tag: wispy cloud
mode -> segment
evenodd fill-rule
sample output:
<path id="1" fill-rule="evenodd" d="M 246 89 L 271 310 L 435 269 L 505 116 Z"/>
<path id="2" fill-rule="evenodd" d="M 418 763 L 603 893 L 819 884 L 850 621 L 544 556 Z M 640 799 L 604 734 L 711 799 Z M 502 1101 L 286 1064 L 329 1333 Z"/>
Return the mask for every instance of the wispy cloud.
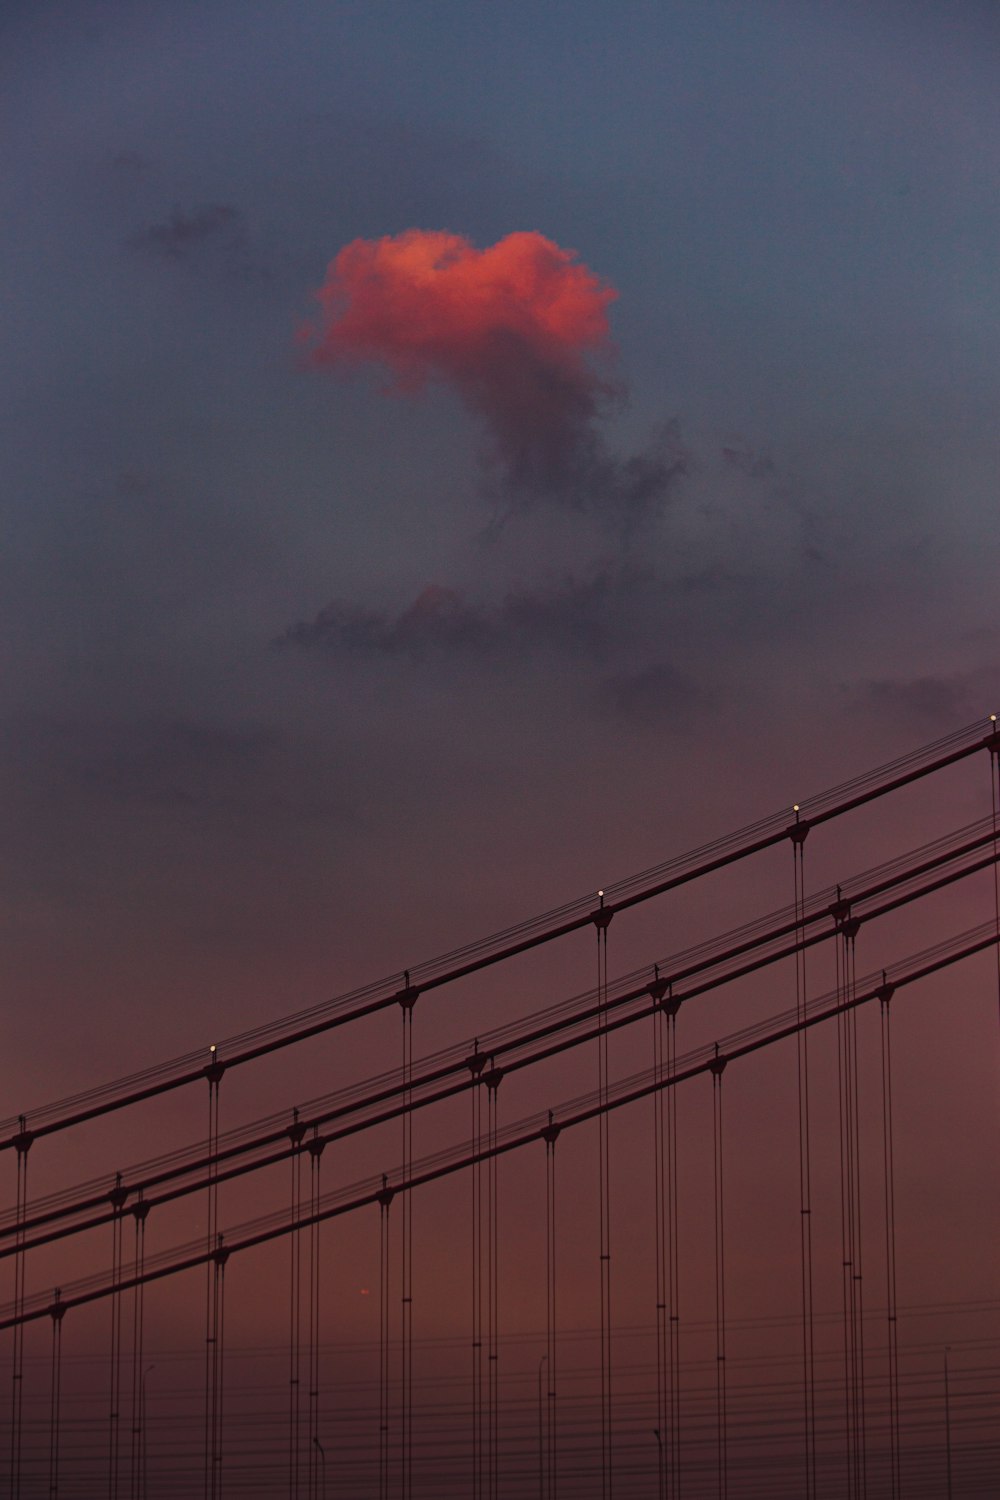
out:
<path id="1" fill-rule="evenodd" d="M 583 579 L 571 577 L 547 589 L 512 590 L 496 606 L 471 602 L 462 592 L 437 584 L 428 585 L 399 613 L 371 609 L 343 600 L 332 601 L 311 620 L 294 624 L 278 638 L 277 645 L 319 651 L 363 654 L 370 656 L 423 658 L 431 655 L 456 654 L 501 656 L 526 649 L 590 650 L 598 646 L 606 634 L 613 611 L 617 582 L 608 570 Z"/>

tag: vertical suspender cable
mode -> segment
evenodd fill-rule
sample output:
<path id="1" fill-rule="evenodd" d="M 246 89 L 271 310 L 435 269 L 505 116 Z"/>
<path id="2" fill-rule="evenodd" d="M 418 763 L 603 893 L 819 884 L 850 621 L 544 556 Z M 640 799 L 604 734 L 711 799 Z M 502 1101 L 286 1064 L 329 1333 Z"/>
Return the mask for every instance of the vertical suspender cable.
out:
<path id="1" fill-rule="evenodd" d="M 811 1201 L 811 1174 L 808 1030 L 804 1024 L 807 998 L 806 951 L 804 944 L 805 906 L 804 845 L 810 826 L 801 820 L 799 806 L 795 805 L 795 821 L 790 830 L 793 853 L 796 938 L 799 945 L 795 957 L 796 983 L 796 1039 L 800 1216 L 800 1243 L 804 1457 L 805 1500 L 815 1500 L 817 1487 L 813 1273 Z"/>
<path id="2" fill-rule="evenodd" d="M 990 746 L 990 767 L 991 789 L 994 916 L 996 942 L 994 951 L 996 964 L 998 1020 L 1000 1020 L 1000 862 L 1000 787 L 1000 731 L 996 715 L 990 715 L 994 739 Z"/>
<path id="3" fill-rule="evenodd" d="M 59 1473 L 61 1394 L 61 1353 L 62 1321 L 65 1310 L 60 1301 L 60 1289 L 56 1287 L 52 1304 L 49 1310 L 52 1321 L 52 1336 L 50 1392 L 49 1451 L 49 1500 L 55 1500 L 58 1495 Z"/>
<path id="4" fill-rule="evenodd" d="M 486 1389 L 484 1437 L 484 1500 L 494 1500 L 496 1480 L 496 1453 L 494 1445 L 494 1424 L 496 1361 L 494 1318 L 494 1204 L 495 1162 L 492 1155 L 494 1137 L 495 1097 L 489 1081 L 493 1069 L 483 1077 L 486 1088 L 486 1175 L 484 1203 L 485 1247 L 485 1309 Z"/>
<path id="5" fill-rule="evenodd" d="M 413 1360 L 412 1337 L 412 1228 L 413 1194 L 409 1187 L 412 1168 L 412 1027 L 413 1009 L 418 993 L 410 984 L 409 971 L 405 971 L 405 988 L 398 994 L 402 1017 L 402 1092 L 403 1178 L 405 1188 L 401 1211 L 401 1500 L 410 1500 L 412 1489 L 412 1380 Z"/>
<path id="6" fill-rule="evenodd" d="M 110 1354 L 108 1489 L 109 1500 L 117 1500 L 119 1471 L 120 1429 L 122 1317 L 120 1284 L 122 1279 L 124 1226 L 123 1209 L 128 1190 L 122 1185 L 122 1175 L 118 1171 L 114 1188 L 109 1195 L 113 1210 L 112 1224 L 111 1321 Z"/>
<path id="7" fill-rule="evenodd" d="M 949 1378 L 949 1358 L 950 1346 L 945 1346 L 943 1353 L 944 1401 L 946 1480 L 946 1492 L 947 1500 L 953 1500 L 953 1480 L 952 1457 L 950 1389 Z"/>
<path id="8" fill-rule="evenodd" d="M 880 995 L 883 1152 L 887 1309 L 888 1388 L 890 1471 L 890 1500 L 900 1500 L 900 1434 L 895 1225 L 890 1013 L 892 986 L 887 983 L 883 972 L 883 988 Z"/>
<path id="9" fill-rule="evenodd" d="M 314 1127 L 313 1137 L 308 1143 L 310 1164 L 309 1317 L 309 1402 L 308 1423 L 309 1429 L 308 1452 L 309 1500 L 319 1500 L 320 1478 L 319 1462 L 322 1451 L 319 1435 L 320 1351 L 320 1279 L 321 1225 L 319 1221 L 321 1174 L 321 1159 L 325 1143 L 318 1135 L 318 1127 Z"/>
<path id="10" fill-rule="evenodd" d="M 858 1488 L 854 1340 L 855 1327 L 852 1315 L 853 1283 L 852 1247 L 853 1243 L 851 1174 L 853 1155 L 850 1146 L 850 1097 L 848 1063 L 849 1051 L 848 1012 L 845 1008 L 848 998 L 846 971 L 846 944 L 837 943 L 836 951 L 838 1006 L 837 1029 L 838 1107 L 841 1221 L 843 1372 L 844 1385 L 845 1483 L 844 1491 L 849 1500 L 858 1500 Z"/>
<path id="11" fill-rule="evenodd" d="M 220 1272 L 219 1253 L 221 1249 L 221 1234 L 217 1234 L 209 1264 L 209 1269 L 213 1282 L 211 1303 L 212 1311 L 211 1340 L 211 1362 L 209 1438 L 210 1445 L 209 1460 L 209 1488 L 210 1500 L 217 1500 L 219 1489 L 219 1444 L 220 1348 L 222 1331 L 220 1313 Z"/>
<path id="12" fill-rule="evenodd" d="M 679 1265 L 678 1154 L 676 1089 L 671 1082 L 676 1066 L 676 1020 L 681 1001 L 674 998 L 669 984 L 663 1004 L 667 1019 L 666 1054 L 666 1123 L 667 1127 L 666 1172 L 666 1217 L 669 1350 L 668 1369 L 668 1462 L 674 1500 L 681 1500 L 681 1407 Z"/>
<path id="13" fill-rule="evenodd" d="M 658 1425 L 657 1431 L 659 1477 L 658 1492 L 662 1500 L 669 1494 L 680 1495 L 680 1461 L 679 1320 L 678 1299 L 676 1097 L 669 1080 L 674 1068 L 676 1044 L 675 1025 L 680 1002 L 674 1000 L 670 982 L 660 976 L 658 964 L 648 991 L 654 1002 L 654 1074 L 657 1087 L 654 1093 L 654 1179 L 655 1183 Z"/>
<path id="14" fill-rule="evenodd" d="M 133 1500 L 137 1500 L 141 1492 L 141 1471 L 143 1415 L 141 1397 L 144 1339 L 144 1252 L 145 1224 L 150 1206 L 143 1201 L 141 1190 L 132 1210 L 134 1221 L 134 1272 L 132 1350 L 130 1476 L 130 1494 Z"/>
<path id="15" fill-rule="evenodd" d="M 863 1500 L 867 1493 L 866 1388 L 863 1287 L 861 1145 L 860 1110 L 860 1079 L 857 1028 L 857 1013 L 853 1003 L 856 998 L 856 936 L 860 923 L 855 919 L 845 925 L 850 999 L 852 1003 L 848 1015 L 852 1056 L 851 1060 L 852 1140 L 854 1158 L 852 1174 L 854 1193 L 853 1221 L 854 1227 L 854 1241 L 852 1252 L 854 1299 L 856 1378 L 858 1413 L 857 1419 L 859 1474 L 859 1492 Z"/>
<path id="16" fill-rule="evenodd" d="M 472 1306 L 471 1375 L 472 1417 L 472 1500 L 483 1500 L 483 1444 L 482 1299 L 482 1248 L 483 1204 L 482 1183 L 483 1173 L 481 1157 L 482 1139 L 482 1091 L 478 1083 L 487 1058 L 479 1052 L 478 1037 L 468 1063 L 471 1075 L 472 1145 L 471 1185 L 472 1193 Z"/>
<path id="17" fill-rule="evenodd" d="M 482 1379 L 481 1356 L 482 1348 L 481 1325 L 481 1163 L 479 1159 L 481 1138 L 481 1092 L 474 1079 L 471 1091 L 472 1119 L 472 1287 L 472 1492 L 473 1500 L 481 1500 L 481 1397 Z"/>
<path id="18" fill-rule="evenodd" d="M 667 1101 L 663 1098 L 663 1012 L 656 1006 L 652 1015 L 652 1072 L 655 1088 L 652 1097 L 652 1177 L 654 1184 L 655 1255 L 655 1286 L 657 1290 L 657 1493 L 661 1500 L 667 1500 L 667 1465 L 669 1458 L 664 1444 L 669 1436 L 670 1426 L 667 1416 L 667 1361 L 669 1357 L 670 1337 L 667 1323 L 666 1246 L 666 1168 L 663 1163 L 666 1144 L 663 1119 Z"/>
<path id="19" fill-rule="evenodd" d="M 503 1073 L 492 1064 L 490 1070 L 484 1077 L 487 1088 L 488 1133 L 487 1206 L 488 1242 L 487 1246 L 488 1394 L 488 1500 L 497 1500 L 499 1480 L 499 1390 L 498 1351 L 499 1311 L 497 1110 L 497 1092 Z"/>
<path id="20" fill-rule="evenodd" d="M 544 1130 L 546 1153 L 546 1352 L 547 1382 L 546 1424 L 547 1450 L 547 1500 L 557 1500 L 558 1474 L 557 1445 L 557 1376 L 556 1231 L 556 1192 L 555 1145 L 561 1128 L 554 1120 L 550 1109 L 548 1126 Z"/>
<path id="21" fill-rule="evenodd" d="M 498 1398 L 498 1215 L 496 1142 L 497 1138 L 497 1084 L 499 1077 L 492 1068 L 487 1097 L 489 1117 L 488 1123 L 490 1152 L 488 1173 L 489 1191 L 488 1215 L 489 1219 L 488 1271 L 489 1291 L 489 1346 L 488 1357 L 490 1400 L 490 1479 L 489 1500 L 497 1500 L 499 1465 Z"/>
<path id="22" fill-rule="evenodd" d="M 220 1231 L 212 1259 L 212 1269 L 214 1281 L 213 1310 L 213 1359 L 211 1485 L 212 1500 L 222 1500 L 224 1437 L 224 1360 L 225 1338 L 225 1269 L 229 1253 L 224 1247 L 223 1236 Z"/>
<path id="23" fill-rule="evenodd" d="M 412 1006 L 403 1012 L 404 1085 L 403 1102 L 403 1174 L 405 1189 L 402 1205 L 401 1295 L 401 1490 L 402 1500 L 409 1500 L 411 1487 L 412 1431 L 412 1207 L 413 1195 L 409 1187 L 412 1165 L 412 1124 L 411 1101 L 412 1053 Z"/>
<path id="24" fill-rule="evenodd" d="M 658 1500 L 667 1500 L 670 1423 L 668 1400 L 669 1324 L 667 1308 L 667 1217 L 666 1194 L 667 1179 L 666 1158 L 667 1143 L 665 1125 L 666 1098 L 663 1087 L 664 1071 L 663 1048 L 665 1021 L 661 1003 L 667 987 L 656 966 L 650 991 L 655 1005 L 652 1013 L 653 1033 L 653 1173 L 654 1177 L 655 1269 L 657 1401 L 658 1484 L 657 1488 Z"/>
<path id="25" fill-rule="evenodd" d="M 856 995 L 855 940 L 860 922 L 851 916 L 848 904 L 839 899 L 835 911 L 842 943 L 838 945 L 838 990 L 842 1008 L 838 1018 L 838 1071 L 840 1082 L 840 1133 L 845 1391 L 847 1423 L 848 1494 L 855 1500 L 863 1500 L 867 1490 L 866 1455 L 861 1216 L 859 1078 L 855 1001 Z"/>
<path id="26" fill-rule="evenodd" d="M 218 1230 L 218 1200 L 217 1161 L 219 1130 L 219 1086 L 224 1069 L 214 1045 L 210 1049 L 210 1061 L 204 1070 L 209 1090 L 208 1115 L 208 1156 L 206 1249 L 207 1255 L 205 1316 L 205 1351 L 203 1474 L 203 1491 L 205 1500 L 211 1500 L 213 1484 L 213 1437 L 215 1421 L 214 1405 L 217 1373 L 214 1336 L 216 1320 L 216 1276 L 212 1256 L 216 1247 Z"/>
<path id="27" fill-rule="evenodd" d="M 293 1124 L 286 1130 L 292 1145 L 291 1170 L 291 1216 L 292 1230 L 290 1236 L 289 1357 L 289 1500 L 298 1500 L 299 1490 L 301 1438 L 301 1238 L 300 1226 L 301 1212 L 301 1147 L 305 1132 L 296 1106 L 293 1110 Z"/>
<path id="28" fill-rule="evenodd" d="M 599 891 L 600 905 L 593 918 L 597 933 L 599 1031 L 598 1038 L 599 1218 L 601 1409 L 602 1500 L 613 1500 L 613 1406 L 612 1402 L 610 1229 L 611 1225 L 610 1190 L 610 1164 L 608 1094 L 609 1085 L 607 1011 L 607 929 L 613 913 L 604 906 L 604 892 Z"/>
<path id="29" fill-rule="evenodd" d="M 990 764 L 993 846 L 994 919 L 997 942 L 995 949 L 998 997 L 998 1019 L 1000 1019 L 1000 867 L 997 862 L 1000 857 L 1000 746 L 991 743 L 989 756 Z M 997 715 L 989 715 L 995 738 L 998 734 Z"/>
<path id="30" fill-rule="evenodd" d="M 19 1500 L 22 1447 L 24 1328 L 20 1318 L 24 1310 L 25 1288 L 24 1222 L 26 1215 L 27 1193 L 27 1156 L 33 1137 L 26 1127 L 26 1118 L 23 1114 L 19 1118 L 19 1131 L 14 1141 L 16 1156 L 16 1216 L 14 1274 L 14 1314 L 17 1319 L 13 1331 L 12 1394 L 10 1466 L 10 1500 Z"/>
<path id="31" fill-rule="evenodd" d="M 546 1363 L 546 1357 L 543 1353 L 539 1360 L 537 1375 L 537 1443 L 538 1465 L 538 1500 L 546 1500 L 545 1438 L 545 1426 L 543 1412 L 542 1389 L 542 1377 L 543 1369 Z"/>
<path id="32" fill-rule="evenodd" d="M 379 1311 L 380 1333 L 379 1358 L 379 1500 L 388 1500 L 389 1490 L 389 1316 L 390 1270 L 389 1210 L 394 1191 L 387 1186 L 387 1177 L 383 1175 L 383 1187 L 378 1195 L 380 1236 L 379 1267 Z"/>
<path id="33" fill-rule="evenodd" d="M 727 1060 L 719 1055 L 716 1042 L 716 1054 L 711 1066 L 713 1086 L 713 1138 L 716 1338 L 717 1404 L 717 1479 L 719 1500 L 726 1500 L 728 1477 L 728 1434 L 727 1411 L 725 1278 L 722 1108 L 722 1076 Z"/>

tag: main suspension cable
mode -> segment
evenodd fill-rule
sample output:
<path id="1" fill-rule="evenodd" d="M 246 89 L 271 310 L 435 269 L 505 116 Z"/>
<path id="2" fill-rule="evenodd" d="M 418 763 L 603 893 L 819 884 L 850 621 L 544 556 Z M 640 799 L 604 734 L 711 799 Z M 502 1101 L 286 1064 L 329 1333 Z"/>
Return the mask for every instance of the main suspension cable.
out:
<path id="1" fill-rule="evenodd" d="M 838 929 L 824 929 L 777 948 L 774 942 L 796 932 L 796 923 L 782 912 L 723 937 L 721 953 L 718 941 L 672 957 L 666 964 L 673 985 L 711 969 L 708 979 L 685 989 L 680 998 L 692 999 L 793 955 L 801 944 L 812 946 L 829 940 Z M 287 1159 L 292 1153 L 285 1128 L 275 1128 L 276 1116 L 236 1133 L 215 1156 L 192 1157 L 190 1150 L 131 1169 L 148 1174 L 128 1183 L 131 1194 L 215 1167 L 221 1182 Z M 915 887 L 913 880 L 993 843 L 992 822 L 986 818 L 984 833 L 974 824 L 975 838 L 965 840 L 966 829 L 917 853 L 937 852 L 917 865 L 895 861 L 875 873 L 889 876 L 851 894 L 856 906 L 901 885 L 903 893 L 862 912 L 869 922 L 992 865 L 992 853 Z M 601 1015 L 594 991 L 541 1011 L 491 1037 L 491 1051 L 505 1059 L 505 1070 L 527 1066 L 596 1036 L 598 1030 L 578 1031 Z M 336 1139 L 401 1115 L 399 1071 L 368 1081 L 374 1088 L 366 1095 L 355 1090 L 317 1102 L 306 1124 L 310 1126 L 348 1119 L 343 1129 L 325 1138 Z M 96 1195 L 59 1194 L 40 1201 L 47 1206 L 28 1215 L 22 1226 L 26 1231 L 94 1209 L 102 1209 L 82 1223 L 32 1237 L 25 1242 L 25 1250 L 111 1220 L 107 1190 L 98 1184 Z M 460 1093 L 471 1081 L 459 1082 L 467 1061 L 462 1047 L 448 1049 L 428 1060 L 432 1066 L 411 1084 L 411 1107 L 420 1108 Z M 604 1011 L 628 1011 L 607 1023 L 612 1030 L 643 1021 L 649 1010 L 626 1010 L 636 1001 L 649 999 L 648 967 L 617 979 Z M 809 923 L 835 921 L 843 901 L 830 902 L 826 893 L 809 905 Z M 149 1200 L 155 1205 L 204 1189 L 206 1180 L 187 1180 Z M 16 1220 L 0 1224 L 0 1241 L 16 1234 Z M 734 959 L 763 948 L 749 962 L 733 964 Z M 212 1063 L 201 1076 L 222 1068 L 214 1050 Z M 0 1244 L 0 1259 L 14 1254 L 14 1246 Z M 547 1037 L 563 1037 L 545 1048 L 534 1045 Z M 282 1146 L 261 1157 L 259 1152 L 278 1143 Z M 958 849 L 953 846 L 955 837 L 965 839 Z M 517 1055 L 532 1046 L 530 1056 Z"/>
<path id="2" fill-rule="evenodd" d="M 801 805 L 812 826 L 826 823 L 889 793 L 958 763 L 982 749 L 994 750 L 1000 743 L 994 715 L 984 736 L 980 721 L 816 796 Z M 788 834 L 785 812 L 779 812 L 735 833 L 621 881 L 609 889 L 608 913 L 624 910 L 778 845 Z M 414 972 L 419 993 L 438 988 L 588 926 L 594 918 L 585 897 L 421 965 Z M 195 1052 L 32 1110 L 34 1135 L 50 1134 L 202 1079 L 201 1052 Z M 227 1066 L 237 1066 L 393 1005 L 399 995 L 385 992 L 387 980 L 226 1039 Z M 17 1136 L 0 1137 L 0 1150 L 16 1148 Z M 0 1122 L 0 1129 L 15 1124 L 10 1120 Z"/>
<path id="3" fill-rule="evenodd" d="M 893 966 L 893 980 L 898 991 L 994 947 L 997 940 L 992 921 L 943 941 L 907 960 L 913 967 Z M 799 1025 L 785 1014 L 735 1033 L 726 1044 L 727 1061 L 739 1060 L 794 1037 Z M 472 1160 L 466 1144 L 460 1149 L 445 1150 L 416 1164 L 408 1181 L 398 1181 L 398 1190 L 408 1192 L 468 1169 Z M 236 1226 L 229 1243 L 230 1253 L 247 1250 L 290 1235 L 291 1226 L 286 1215 L 277 1214 Z M 164 1253 L 143 1275 L 146 1283 L 205 1266 L 207 1257 L 203 1248 L 188 1244 Z M 803 1024 L 812 1028 L 841 1017 L 845 1011 L 879 998 L 881 982 L 855 995 L 848 1005 L 840 993 L 814 1000 Z M 325 1220 L 360 1210 L 380 1198 L 371 1180 L 349 1185 L 324 1203 L 320 1216 Z M 622 1080 L 602 1112 L 624 1109 L 650 1096 L 655 1087 L 648 1072 Z M 537 1117 L 520 1121 L 505 1130 L 496 1150 L 504 1154 L 522 1149 L 543 1137 L 543 1127 Z M 596 1120 L 603 1110 L 594 1095 L 567 1102 L 561 1127 L 585 1126 Z M 111 1289 L 103 1277 L 89 1277 L 72 1284 L 65 1306 L 81 1306 L 108 1296 Z M 710 1070 L 711 1060 L 696 1050 L 672 1071 L 668 1085 L 672 1087 Z M 18 1320 L 9 1308 L 0 1310 L 0 1330 L 47 1315 L 47 1305 L 32 1298 Z M 130 1277 L 120 1289 L 131 1289 L 135 1280 Z"/>

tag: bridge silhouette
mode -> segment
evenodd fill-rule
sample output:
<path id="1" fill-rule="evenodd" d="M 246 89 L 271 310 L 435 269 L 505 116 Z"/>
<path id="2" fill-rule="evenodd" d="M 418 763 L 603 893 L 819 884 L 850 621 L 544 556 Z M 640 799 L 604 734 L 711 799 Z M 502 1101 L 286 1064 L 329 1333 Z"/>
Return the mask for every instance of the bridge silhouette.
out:
<path id="1" fill-rule="evenodd" d="M 991 717 L 695 850 L 407 971 L 0 1122 L 11 1195 L 0 1228 L 10 1290 L 0 1321 L 9 1345 L 4 1471 L 12 1499 L 285 1496 L 292 1500 L 541 1497 L 864 1499 L 1000 1495 L 997 1110 L 1000 1051 L 1000 734 Z"/>

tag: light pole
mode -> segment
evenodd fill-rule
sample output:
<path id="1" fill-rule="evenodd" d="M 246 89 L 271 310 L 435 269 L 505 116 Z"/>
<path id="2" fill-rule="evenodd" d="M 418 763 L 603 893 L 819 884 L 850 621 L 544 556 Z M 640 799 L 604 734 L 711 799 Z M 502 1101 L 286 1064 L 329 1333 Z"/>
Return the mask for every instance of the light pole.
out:
<path id="1" fill-rule="evenodd" d="M 544 1500 L 544 1456 L 543 1423 L 542 1376 L 543 1367 L 547 1362 L 547 1355 L 542 1355 L 539 1361 L 537 1376 L 537 1409 L 538 1431 L 538 1492 L 539 1500 Z"/>
<path id="2" fill-rule="evenodd" d="M 321 1484 L 322 1500 L 326 1500 L 326 1460 L 324 1448 L 318 1437 L 314 1434 L 313 1441 L 320 1455 L 321 1463 L 322 1482 Z"/>
<path id="3" fill-rule="evenodd" d="M 658 1492 L 662 1498 L 665 1492 L 664 1480 L 663 1445 L 660 1429 L 657 1426 L 653 1431 L 658 1447 Z"/>

